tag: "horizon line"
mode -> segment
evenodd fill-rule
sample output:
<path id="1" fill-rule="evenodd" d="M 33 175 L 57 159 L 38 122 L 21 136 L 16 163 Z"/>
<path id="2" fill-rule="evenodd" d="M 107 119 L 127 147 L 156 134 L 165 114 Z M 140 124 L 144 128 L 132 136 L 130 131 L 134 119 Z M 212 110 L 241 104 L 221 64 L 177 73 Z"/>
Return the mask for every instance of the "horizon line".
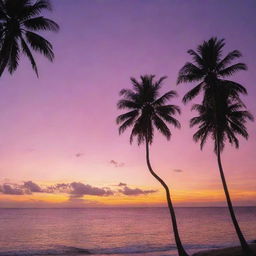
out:
<path id="1" fill-rule="evenodd" d="M 0 210 L 5 209 L 101 209 L 118 208 L 168 208 L 168 206 L 101 206 L 97 207 L 93 206 L 95 207 L 0 207 Z M 177 206 L 174 208 L 228 208 L 228 206 Z M 249 205 L 245 206 L 234 206 L 234 208 L 255 208 L 256 206 L 256 205 Z"/>

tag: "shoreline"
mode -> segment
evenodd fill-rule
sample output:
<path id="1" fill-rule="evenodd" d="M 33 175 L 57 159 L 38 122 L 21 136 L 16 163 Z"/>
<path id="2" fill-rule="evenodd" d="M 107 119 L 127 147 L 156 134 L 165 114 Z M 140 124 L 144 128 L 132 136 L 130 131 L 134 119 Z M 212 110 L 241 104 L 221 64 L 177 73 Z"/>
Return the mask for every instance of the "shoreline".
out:
<path id="1" fill-rule="evenodd" d="M 240 246 L 235 246 L 237 247 L 230 247 L 219 249 L 215 249 L 202 251 L 192 254 L 192 256 L 245 256 L 242 254 L 242 250 Z M 250 243 L 249 245 L 252 249 L 254 253 L 255 256 L 256 256 L 256 243 Z"/>

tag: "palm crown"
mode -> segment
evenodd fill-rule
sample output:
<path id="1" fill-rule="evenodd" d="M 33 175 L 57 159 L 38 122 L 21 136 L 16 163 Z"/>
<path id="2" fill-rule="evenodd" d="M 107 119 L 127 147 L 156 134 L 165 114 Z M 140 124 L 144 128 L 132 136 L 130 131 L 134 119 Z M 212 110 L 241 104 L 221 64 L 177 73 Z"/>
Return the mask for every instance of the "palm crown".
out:
<path id="1" fill-rule="evenodd" d="M 237 50 L 232 51 L 227 54 L 223 59 L 222 56 L 222 51 L 225 44 L 224 39 L 219 40 L 214 37 L 209 40 L 198 46 L 196 51 L 191 49 L 187 51 L 193 57 L 193 62 L 188 62 L 183 66 L 179 72 L 177 83 L 178 84 L 185 82 L 198 82 L 200 83 L 187 93 L 183 98 L 183 102 L 185 103 L 191 100 L 199 94 L 201 90 L 205 90 L 204 100 L 211 96 L 213 91 L 216 84 L 220 84 L 225 87 L 228 92 L 229 96 L 233 98 L 239 99 L 239 93 L 247 94 L 246 89 L 240 84 L 230 80 L 226 80 L 226 78 L 241 70 L 246 70 L 247 66 L 243 63 L 236 63 L 231 65 L 232 61 L 241 57 L 241 53 Z"/>
<path id="2" fill-rule="evenodd" d="M 6 66 L 11 74 L 17 69 L 21 51 L 28 57 L 35 72 L 38 76 L 37 66 L 30 48 L 39 52 L 45 56 L 51 61 L 53 60 L 54 56 L 53 49 L 51 43 L 35 32 L 42 30 L 58 31 L 59 27 L 57 23 L 40 15 L 41 11 L 46 10 L 51 10 L 51 6 L 49 0 L 36 0 L 34 3 L 30 0 L 0 0 L 0 29 L 1 43 L 0 60 L 1 60 L 0 71 L 1 75 Z"/>
<path id="3" fill-rule="evenodd" d="M 154 134 L 154 127 L 158 130 L 169 140 L 171 136 L 171 132 L 166 123 L 171 124 L 179 128 L 181 124 L 173 116 L 180 113 L 180 108 L 175 105 L 165 105 L 166 102 L 177 95 L 175 91 L 170 91 L 159 97 L 159 91 L 163 82 L 167 77 L 161 77 L 158 81 L 154 81 L 155 75 L 146 75 L 140 77 L 142 82 L 138 82 L 135 78 L 131 78 L 132 85 L 132 89 L 124 89 L 120 91 L 120 94 L 123 98 L 119 101 L 117 105 L 119 109 L 127 109 L 130 111 L 117 117 L 117 124 L 120 124 L 119 131 L 120 135 L 129 127 L 133 126 L 129 141 L 132 143 L 134 137 L 137 137 L 138 144 L 145 142 L 152 143 Z"/>
<path id="4" fill-rule="evenodd" d="M 217 146 L 221 152 L 224 148 L 225 142 L 228 138 L 229 143 L 234 146 L 238 148 L 239 146 L 239 141 L 236 135 L 240 135 L 247 139 L 248 137 L 248 133 L 245 125 L 248 120 L 253 121 L 253 116 L 249 112 L 245 110 L 245 106 L 239 102 L 232 102 L 230 99 L 219 103 L 217 107 L 213 105 L 202 105 L 196 104 L 191 108 L 199 112 L 199 116 L 195 117 L 190 120 L 190 126 L 192 127 L 199 124 L 199 128 L 193 137 L 196 142 L 200 140 L 201 142 L 201 148 L 203 147 L 208 137 L 210 137 L 214 140 L 215 144 L 215 152 L 217 152 Z"/>

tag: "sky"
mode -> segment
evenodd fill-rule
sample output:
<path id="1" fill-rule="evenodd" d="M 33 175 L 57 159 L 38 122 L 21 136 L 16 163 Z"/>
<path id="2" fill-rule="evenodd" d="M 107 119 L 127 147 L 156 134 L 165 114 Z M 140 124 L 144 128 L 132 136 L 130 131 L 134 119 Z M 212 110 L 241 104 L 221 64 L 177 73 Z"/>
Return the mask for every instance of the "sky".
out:
<path id="1" fill-rule="evenodd" d="M 172 102 L 182 107 L 182 115 L 178 117 L 182 125 L 180 130 L 172 128 L 172 139 L 168 141 L 157 133 L 151 148 L 151 160 L 154 169 L 169 185 L 175 206 L 225 206 L 225 200 L 212 143 L 210 139 L 202 152 L 192 139 L 195 129 L 189 128 L 189 119 L 195 115 L 190 109 L 191 104 L 184 106 L 181 101 L 182 96 L 195 84 L 183 84 L 176 86 L 177 75 L 180 68 L 190 59 L 187 50 L 196 48 L 199 44 L 213 36 L 226 39 L 224 54 L 235 49 L 240 50 L 244 56 L 240 60 L 248 65 L 248 71 L 237 74 L 232 79 L 246 86 L 249 95 L 243 99 L 251 113 L 256 114 L 256 71 L 256 35 L 255 0 L 240 1 L 236 0 L 219 1 L 213 0 L 107 0 L 53 0 L 54 11 L 43 15 L 55 20 L 62 29 L 56 34 L 50 32 L 42 33 L 54 46 L 55 58 L 53 63 L 36 54 L 39 71 L 39 80 L 35 75 L 27 59 L 22 57 L 19 68 L 12 76 L 6 72 L 1 76 L 0 98 L 0 207 L 92 207 L 133 206 L 165 206 L 165 192 L 147 170 L 145 158 L 145 147 L 129 144 L 129 130 L 120 137 L 115 119 L 121 112 L 116 109 L 120 89 L 131 87 L 130 78 L 146 74 L 155 74 L 157 78 L 168 75 L 161 92 L 176 90 L 180 96 Z M 222 156 L 225 173 L 234 205 L 256 205 L 256 184 L 255 159 L 256 137 L 255 123 L 248 123 L 249 140 L 240 139 L 240 149 L 236 150 L 227 144 Z M 192 103 L 200 103 L 199 97 Z"/>

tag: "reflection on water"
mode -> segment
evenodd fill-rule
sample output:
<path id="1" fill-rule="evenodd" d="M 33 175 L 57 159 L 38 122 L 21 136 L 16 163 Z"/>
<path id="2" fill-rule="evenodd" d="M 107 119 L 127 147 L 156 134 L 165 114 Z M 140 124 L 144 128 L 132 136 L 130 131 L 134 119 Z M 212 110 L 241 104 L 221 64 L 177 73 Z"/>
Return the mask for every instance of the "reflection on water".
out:
<path id="1" fill-rule="evenodd" d="M 0 209 L 0 255 L 42 255 L 46 254 L 51 255 L 84 255 L 89 252 L 93 254 L 102 255 L 146 255 L 151 256 L 162 255 L 176 255 L 174 240 L 171 230 L 171 225 L 167 208 L 92 208 L 90 209 Z M 228 212 L 226 208 L 176 208 L 177 216 L 180 229 L 180 233 L 184 244 L 188 251 L 195 251 L 206 248 L 220 247 L 238 243 Z M 242 207 L 236 209 L 237 216 L 242 229 L 247 239 L 253 241 L 256 237 L 256 207 Z"/>

